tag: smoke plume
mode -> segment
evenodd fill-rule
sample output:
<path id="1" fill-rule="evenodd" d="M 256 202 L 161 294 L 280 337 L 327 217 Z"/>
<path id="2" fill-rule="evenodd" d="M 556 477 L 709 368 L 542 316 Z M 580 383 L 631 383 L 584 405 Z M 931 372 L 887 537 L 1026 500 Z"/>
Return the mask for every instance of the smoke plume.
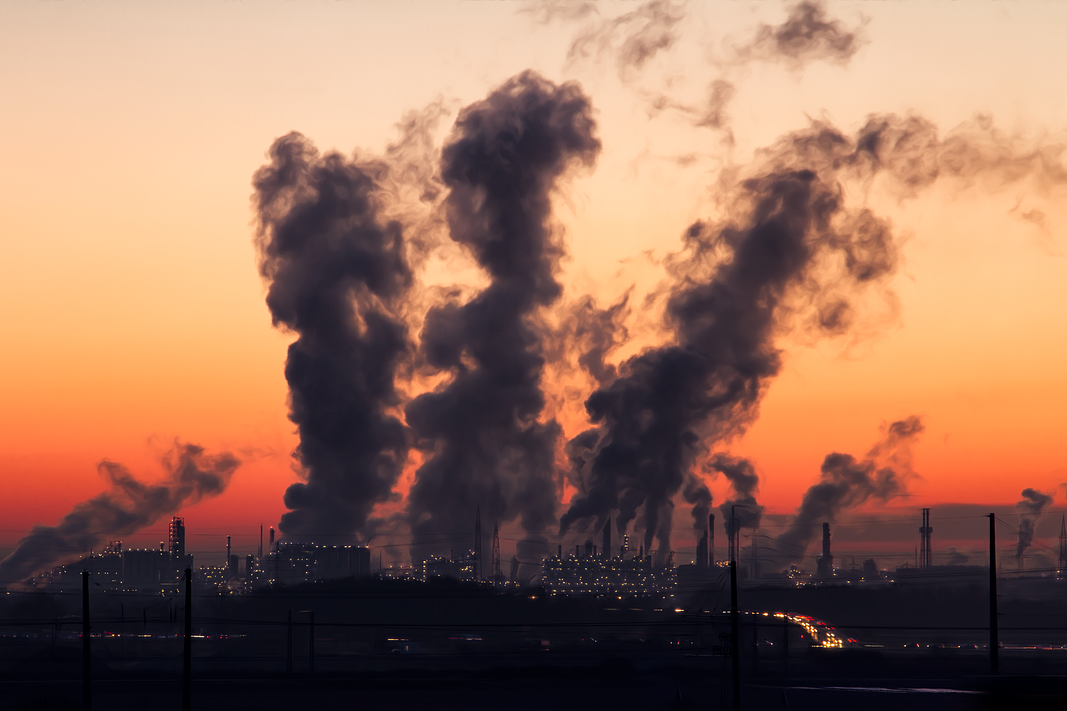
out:
<path id="1" fill-rule="evenodd" d="M 851 174 L 873 175 L 881 169 L 864 155 L 866 149 L 828 126 L 816 123 L 808 130 L 789 135 L 762 155 L 761 168 L 735 186 L 724 185 L 726 218 L 718 222 L 695 222 L 684 236 L 684 250 L 668 260 L 675 280 L 666 304 L 666 324 L 673 335 L 667 345 L 645 351 L 621 364 L 618 377 L 589 396 L 585 406 L 598 434 L 584 484 L 561 519 L 561 533 L 576 523 L 618 508 L 620 531 L 643 509 L 646 549 L 659 537 L 661 556 L 668 551 L 672 499 L 681 488 L 695 455 L 743 432 L 756 417 L 764 391 L 781 368 L 781 354 L 774 341 L 800 319 L 810 334 L 845 334 L 856 319 L 855 297 L 883 284 L 896 267 L 900 251 L 887 223 L 866 209 L 848 209 L 839 183 Z"/>
<path id="2" fill-rule="evenodd" d="M 34 573 L 47 569 L 98 546 L 109 537 L 129 535 L 205 498 L 216 496 L 223 492 L 241 461 L 228 452 L 210 456 L 198 445 L 176 442 L 174 447 L 161 459 L 166 474 L 161 482 L 150 484 L 138 480 L 122 465 L 105 459 L 98 464 L 98 473 L 108 482 L 109 490 L 77 505 L 54 526 L 34 525 L 30 532 L 19 540 L 17 548 L 0 563 L 0 587 L 24 580 Z"/>
<path id="3" fill-rule="evenodd" d="M 825 60 L 847 63 L 866 41 L 859 28 L 847 29 L 842 22 L 828 18 L 821 3 L 805 0 L 792 7 L 785 22 L 775 26 L 764 24 L 759 27 L 752 38 L 736 47 L 737 61 L 783 61 L 796 69 L 810 61 Z"/>
<path id="4" fill-rule="evenodd" d="M 885 502 L 904 492 L 907 480 L 914 475 L 911 465 L 911 445 L 925 429 L 919 418 L 913 416 L 903 420 L 895 421 L 886 428 L 882 438 L 861 461 L 849 454 L 833 453 L 826 456 L 821 467 L 820 481 L 809 488 L 790 526 L 777 542 L 782 554 L 796 560 L 802 558 L 818 532 L 818 524 L 823 521 L 833 522 L 842 511 L 861 505 L 872 498 Z"/>
<path id="5" fill-rule="evenodd" d="M 1053 497 L 1032 488 L 1025 488 L 1021 493 L 1022 499 L 1015 505 L 1020 517 L 1016 555 L 1017 560 L 1021 560 L 1023 554 L 1032 544 L 1035 527 L 1038 520 L 1043 512 L 1044 508 L 1052 504 Z"/>
<path id="6" fill-rule="evenodd" d="M 277 139 L 270 149 L 270 163 L 257 171 L 253 179 L 258 227 L 256 239 L 262 277 L 269 283 L 267 302 L 275 326 L 297 334 L 297 340 L 289 346 L 285 369 L 290 392 L 290 418 L 297 426 L 301 442 L 294 454 L 307 481 L 290 485 L 283 498 L 288 510 L 279 525 L 286 536 L 343 543 L 366 531 L 372 506 L 389 498 L 406 457 L 409 441 L 405 428 L 391 410 L 400 404 L 394 382 L 398 365 L 410 350 L 407 328 L 399 314 L 412 279 L 406 260 L 399 223 L 380 220 L 379 185 L 389 172 L 383 163 L 350 159 L 333 152 L 321 156 L 308 139 L 295 132 Z"/>
<path id="7" fill-rule="evenodd" d="M 696 476 L 690 473 L 686 478 L 682 491 L 683 499 L 692 506 L 693 528 L 697 531 L 703 531 L 707 525 L 712 503 L 712 494 L 704 482 Z"/>
<path id="8" fill-rule="evenodd" d="M 758 490 L 759 478 L 751 461 L 743 458 L 735 458 L 722 454 L 717 454 L 704 466 L 724 475 L 731 484 L 732 496 L 719 506 L 724 528 L 729 538 L 731 534 L 730 521 L 734 521 L 734 533 L 744 528 L 758 528 L 762 518 L 764 507 L 758 504 L 755 495 Z"/>
<path id="9" fill-rule="evenodd" d="M 556 85 L 528 71 L 507 82 L 483 100 L 462 111 L 442 155 L 442 178 L 449 191 L 444 201 L 451 238 L 467 249 L 489 276 L 490 285 L 465 303 L 449 302 L 435 306 L 427 314 L 421 337 L 421 351 L 428 367 L 452 376 L 442 387 L 414 398 L 406 407 L 407 420 L 428 460 L 418 469 L 408 497 L 408 511 L 415 543 L 414 556 L 427 552 L 431 534 L 469 537 L 477 504 L 487 520 L 504 522 L 519 518 L 524 531 L 536 535 L 555 523 L 558 497 L 556 447 L 561 430 L 555 419 L 542 420 L 545 399 L 542 390 L 544 309 L 557 301 L 562 290 L 556 278 L 562 247 L 550 221 L 552 195 L 562 177 L 576 167 L 591 166 L 600 148 L 589 102 L 576 83 Z M 548 544 L 532 534 L 523 548 L 524 560 Z"/>

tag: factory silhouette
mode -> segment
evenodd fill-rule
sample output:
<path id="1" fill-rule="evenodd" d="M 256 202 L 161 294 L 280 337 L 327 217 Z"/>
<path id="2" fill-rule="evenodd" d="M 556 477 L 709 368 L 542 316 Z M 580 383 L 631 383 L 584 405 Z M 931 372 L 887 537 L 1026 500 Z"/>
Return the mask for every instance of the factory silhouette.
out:
<path id="1" fill-rule="evenodd" d="M 811 573 L 794 564 L 781 571 L 761 561 L 758 539 L 754 536 L 746 554 L 741 544 L 742 528 L 727 521 L 727 557 L 716 560 L 715 514 L 710 514 L 691 563 L 675 565 L 675 552 L 670 550 L 663 565 L 655 565 L 653 552 L 632 548 L 628 534 L 613 546 L 611 518 L 603 527 L 600 546 L 589 539 L 566 550 L 559 544 L 555 555 L 537 561 L 540 573 L 530 580 L 519 580 L 519 560 L 512 556 L 506 575 L 501 565 L 499 526 L 494 524 L 489 561 L 483 560 L 480 510 L 476 515 L 470 547 L 446 556 L 431 555 L 423 560 L 384 566 L 368 546 L 338 545 L 277 539 L 274 528 L 260 529 L 260 543 L 256 552 L 239 555 L 232 552 L 231 536 L 227 536 L 223 566 L 194 565 L 194 556 L 187 552 L 185 519 L 175 516 L 170 520 L 167 542 L 148 549 L 123 548 L 122 541 L 111 541 L 101 550 L 32 577 L 28 582 L 33 589 L 51 591 L 78 589 L 82 572 L 89 572 L 98 586 L 110 591 L 176 593 L 183 570 L 193 569 L 196 589 L 213 594 L 234 595 L 250 594 L 260 588 L 276 588 L 338 580 L 384 579 L 425 583 L 444 579 L 503 588 L 538 587 L 548 595 L 643 598 L 674 598 L 679 589 L 693 588 L 710 579 L 709 574 L 735 560 L 742 580 L 769 586 L 830 585 L 857 582 L 895 581 L 947 571 L 955 575 L 985 571 L 986 567 L 954 562 L 935 566 L 930 508 L 922 508 L 915 564 L 906 563 L 892 570 L 880 569 L 873 557 L 847 568 L 836 566 L 831 546 L 831 523 L 821 523 L 821 546 Z M 1067 570 L 1067 520 L 1062 518 L 1056 571 Z M 1021 557 L 1016 572 L 1025 573 Z"/>

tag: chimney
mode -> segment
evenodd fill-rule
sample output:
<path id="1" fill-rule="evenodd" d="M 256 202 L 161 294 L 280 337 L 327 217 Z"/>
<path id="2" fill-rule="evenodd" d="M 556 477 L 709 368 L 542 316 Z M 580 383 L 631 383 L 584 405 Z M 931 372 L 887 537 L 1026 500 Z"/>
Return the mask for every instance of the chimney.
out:
<path id="1" fill-rule="evenodd" d="M 714 567 L 715 563 L 714 537 L 715 531 L 715 515 L 710 513 L 709 517 L 708 532 L 708 544 L 709 568 Z"/>
<path id="2" fill-rule="evenodd" d="M 603 558 L 610 560 L 612 556 L 611 545 L 611 529 L 612 521 L 610 511 L 609 516 L 604 528 L 603 539 Z"/>

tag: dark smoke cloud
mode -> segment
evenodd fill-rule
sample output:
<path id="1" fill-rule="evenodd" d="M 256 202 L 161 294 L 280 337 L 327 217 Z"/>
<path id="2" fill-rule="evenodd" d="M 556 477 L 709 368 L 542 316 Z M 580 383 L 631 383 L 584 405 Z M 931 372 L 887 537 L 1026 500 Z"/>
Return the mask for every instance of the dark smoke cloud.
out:
<path id="1" fill-rule="evenodd" d="M 860 461 L 848 454 L 834 453 L 827 455 L 821 467 L 820 481 L 809 488 L 790 526 L 777 542 L 782 554 L 796 560 L 801 559 L 819 532 L 819 524 L 824 521 L 833 522 L 842 511 L 859 506 L 873 498 L 885 502 L 904 492 L 907 480 L 914 475 L 911 465 L 911 445 L 925 429 L 920 419 L 913 416 L 903 420 L 895 421 L 886 428 L 883 438 Z"/>
<path id="2" fill-rule="evenodd" d="M 964 565 L 970 560 L 969 556 L 959 551 L 954 547 L 949 547 L 946 552 L 946 565 Z"/>
<path id="3" fill-rule="evenodd" d="M 692 506 L 693 526 L 695 530 L 702 531 L 706 529 L 712 503 L 712 495 L 704 481 L 690 473 L 686 478 L 682 491 L 683 499 Z"/>
<path id="4" fill-rule="evenodd" d="M 1015 505 L 1020 517 L 1016 555 L 1016 559 L 1021 559 L 1023 554 L 1032 544 L 1035 526 L 1043 512 L 1044 508 L 1052 504 L 1053 497 L 1032 488 L 1025 488 L 1021 493 L 1022 499 Z"/>
<path id="5" fill-rule="evenodd" d="M 571 348 L 577 352 L 577 363 L 584 370 L 600 385 L 613 380 L 616 376 L 616 367 L 607 361 L 607 356 L 626 341 L 629 335 L 624 322 L 630 314 L 629 303 L 629 292 L 608 308 L 599 308 L 591 297 L 581 300 L 573 310 L 572 333 L 565 334 Z"/>
<path id="6" fill-rule="evenodd" d="M 785 22 L 777 26 L 764 24 L 758 28 L 751 39 L 736 47 L 737 62 L 762 61 L 783 61 L 795 68 L 799 68 L 808 62 L 819 60 L 847 63 L 867 41 L 859 27 L 848 29 L 842 22 L 828 17 L 822 3 L 805 0 L 792 7 Z"/>
<path id="7" fill-rule="evenodd" d="M 287 537 L 345 542 L 366 531 L 367 521 L 374 504 L 388 500 L 406 458 L 409 437 L 399 419 L 390 412 L 400 404 L 394 382 L 397 367 L 410 351 L 407 328 L 400 314 L 412 280 L 399 223 L 380 219 L 380 184 L 389 175 L 385 163 L 349 159 L 333 151 L 321 156 L 308 139 L 295 132 L 276 140 L 270 150 L 270 163 L 257 171 L 253 179 L 258 227 L 256 239 L 262 277 L 269 283 L 267 301 L 275 326 L 297 334 L 297 340 L 289 346 L 285 372 L 290 391 L 290 419 L 297 425 L 301 443 L 294 453 L 307 480 L 288 487 L 283 501 L 290 510 L 281 517 L 280 528 Z"/>
<path id="8" fill-rule="evenodd" d="M 730 524 L 731 519 L 735 521 L 736 532 L 744 528 L 758 529 L 765 508 L 757 503 L 756 496 L 759 486 L 759 478 L 751 461 L 744 458 L 735 458 L 722 454 L 717 454 L 705 464 L 705 468 L 723 474 L 731 484 L 732 496 L 719 506 L 725 532 L 731 535 Z"/>
<path id="9" fill-rule="evenodd" d="M 484 100 L 464 109 L 442 154 L 442 178 L 449 191 L 445 203 L 451 238 L 468 249 L 490 278 L 490 285 L 465 303 L 450 302 L 437 305 L 427 314 L 420 344 L 427 366 L 452 377 L 444 385 L 409 402 L 406 417 L 428 459 L 417 471 L 407 502 L 414 541 L 413 557 L 432 551 L 433 534 L 470 535 L 477 504 L 485 520 L 505 522 L 518 518 L 525 531 L 536 535 L 555 523 L 558 494 L 556 448 L 561 429 L 554 419 L 541 420 L 546 401 L 542 392 L 544 309 L 558 301 L 562 289 L 555 278 L 562 249 L 550 223 L 552 196 L 559 180 L 573 168 L 591 166 L 600 148 L 589 102 L 576 84 L 555 85 L 530 71 L 511 79 Z M 523 560 L 548 544 L 533 534 L 523 549 Z"/>
<path id="10" fill-rule="evenodd" d="M 811 129 L 789 135 L 761 155 L 760 169 L 735 186 L 723 185 L 727 218 L 717 223 L 696 222 L 684 236 L 684 250 L 669 260 L 676 281 L 666 303 L 666 322 L 673 334 L 670 343 L 625 361 L 616 379 L 598 389 L 585 403 L 598 431 L 594 453 L 589 454 L 585 483 L 561 519 L 561 533 L 574 524 L 619 509 L 619 530 L 635 519 L 640 506 L 646 523 L 645 545 L 650 548 L 657 529 L 668 533 L 660 538 L 661 556 L 669 550 L 669 525 L 673 496 L 680 491 L 695 455 L 743 432 L 756 417 L 763 393 L 782 365 L 775 339 L 799 322 L 810 334 L 845 334 L 857 319 L 855 296 L 882 285 L 896 268 L 900 250 L 886 222 L 865 209 L 848 209 L 839 183 L 848 178 L 869 179 L 881 170 L 858 144 L 825 124 L 814 124 Z"/>
<path id="11" fill-rule="evenodd" d="M 161 460 L 166 474 L 161 482 L 150 484 L 138 480 L 121 464 L 105 460 L 98 463 L 98 472 L 108 482 L 109 490 L 77 505 L 54 526 L 34 525 L 30 532 L 19 541 L 16 549 L 0 563 L 0 587 L 24 580 L 34 573 L 45 570 L 98 546 L 109 537 L 130 535 L 185 507 L 222 493 L 241 461 L 229 453 L 211 455 L 195 444 L 177 443 Z"/>
<path id="12" fill-rule="evenodd" d="M 574 39 L 568 52 L 568 63 L 572 65 L 592 57 L 599 62 L 607 54 L 613 55 L 620 77 L 625 81 L 634 71 L 639 71 L 660 52 L 670 50 L 678 39 L 677 27 L 686 18 L 682 6 L 673 4 L 670 0 L 652 0 L 631 11 L 614 18 L 597 21 L 582 30 Z"/>

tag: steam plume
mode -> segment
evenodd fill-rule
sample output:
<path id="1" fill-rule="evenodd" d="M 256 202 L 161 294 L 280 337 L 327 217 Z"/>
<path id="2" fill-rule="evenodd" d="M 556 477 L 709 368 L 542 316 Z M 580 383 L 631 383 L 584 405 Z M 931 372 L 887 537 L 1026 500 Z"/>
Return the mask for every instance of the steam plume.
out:
<path id="1" fill-rule="evenodd" d="M 778 540 L 779 548 L 785 556 L 792 556 L 794 560 L 802 558 L 816 535 L 818 522 L 833 521 L 844 510 L 861 505 L 873 497 L 884 502 L 904 492 L 907 480 L 914 473 L 911 467 L 911 445 L 924 429 L 919 418 L 913 416 L 903 420 L 895 421 L 886 428 L 882 439 L 860 461 L 848 454 L 834 453 L 827 455 L 821 467 L 820 481 L 809 488 L 791 525 Z"/>
<path id="2" fill-rule="evenodd" d="M 1049 506 L 1053 501 L 1053 497 L 1032 488 L 1025 488 L 1021 493 L 1023 498 L 1015 505 L 1020 517 L 1019 531 L 1016 554 L 1016 558 L 1021 560 L 1023 554 L 1032 544 L 1035 526 L 1045 507 Z"/>
<path id="3" fill-rule="evenodd" d="M 505 522 L 518 518 L 525 531 L 535 535 L 555 523 L 558 498 L 555 453 L 561 427 L 553 420 L 541 421 L 545 400 L 541 387 L 544 358 L 541 337 L 546 332 L 540 312 L 558 300 L 562 290 L 555 277 L 562 248 L 550 223 L 552 194 L 560 178 L 573 168 L 592 164 L 600 148 L 588 100 L 575 83 L 556 85 L 528 71 L 506 82 L 482 101 L 463 110 L 442 156 L 442 178 L 449 191 L 445 203 L 451 238 L 469 250 L 491 279 L 489 286 L 465 303 L 447 302 L 429 310 L 421 337 L 421 351 L 429 367 L 452 375 L 446 385 L 413 399 L 406 407 L 407 420 L 429 458 L 418 470 L 407 501 L 417 558 L 429 544 L 429 534 L 464 534 L 470 530 L 476 504 L 487 519 Z M 532 535 L 521 549 L 525 557 L 548 545 L 544 540 Z"/>
<path id="4" fill-rule="evenodd" d="M 241 461 L 228 452 L 210 456 L 197 444 L 177 443 L 161 460 L 167 475 L 160 483 L 148 484 L 135 478 L 123 465 L 105 459 L 98 464 L 98 473 L 108 482 L 109 490 L 77 505 L 54 526 L 34 525 L 30 532 L 19 540 L 17 548 L 0 563 L 0 587 L 21 581 L 34 573 L 56 565 L 71 557 L 96 547 L 109 536 L 129 535 L 185 507 L 222 493 Z"/>
<path id="5" fill-rule="evenodd" d="M 257 171 L 253 179 L 258 225 L 256 240 L 262 277 L 269 282 L 267 301 L 275 326 L 298 334 L 289 348 L 284 372 L 290 388 L 290 418 L 297 426 L 301 441 L 294 454 L 307 481 L 290 485 L 283 500 L 290 510 L 283 515 L 279 526 L 287 536 L 305 538 L 324 537 L 336 543 L 350 540 L 358 533 L 365 533 L 371 508 L 389 497 L 407 455 L 408 439 L 404 426 L 389 410 L 400 404 L 393 381 L 398 365 L 410 349 L 407 329 L 399 314 L 412 279 L 405 257 L 400 225 L 380 220 L 379 184 L 388 173 L 385 164 L 348 158 L 333 152 L 321 156 L 308 139 L 294 132 L 276 140 L 270 150 L 270 163 Z"/>

